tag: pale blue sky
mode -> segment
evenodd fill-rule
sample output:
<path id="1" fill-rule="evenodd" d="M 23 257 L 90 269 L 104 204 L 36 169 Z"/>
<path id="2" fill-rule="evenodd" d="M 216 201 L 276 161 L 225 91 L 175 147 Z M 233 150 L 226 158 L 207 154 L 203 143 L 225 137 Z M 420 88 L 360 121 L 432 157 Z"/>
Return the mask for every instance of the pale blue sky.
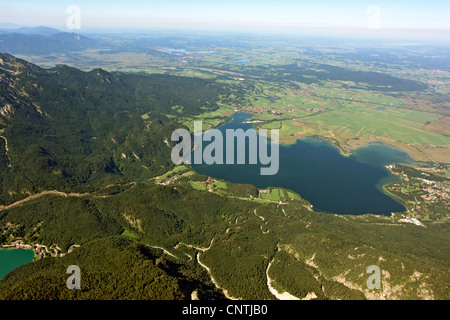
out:
<path id="1" fill-rule="evenodd" d="M 378 26 L 382 29 L 435 30 L 446 33 L 450 32 L 450 1 L 446 0 L 409 1 L 403 0 L 340 0 L 316 0 L 312 1 L 292 0 L 161 0 L 94 1 L 80 0 L 31 0 L 11 1 L 1 1 L 0 23 L 8 22 L 25 25 L 41 25 L 64 28 L 69 15 L 66 11 L 69 5 L 77 5 L 81 11 L 81 28 L 87 30 L 100 27 L 123 29 L 153 28 L 223 30 L 234 31 L 258 31 L 295 32 L 310 28 L 353 29 L 368 29 L 368 19 L 373 18 L 367 10 L 372 4 L 379 8 L 380 17 Z"/>

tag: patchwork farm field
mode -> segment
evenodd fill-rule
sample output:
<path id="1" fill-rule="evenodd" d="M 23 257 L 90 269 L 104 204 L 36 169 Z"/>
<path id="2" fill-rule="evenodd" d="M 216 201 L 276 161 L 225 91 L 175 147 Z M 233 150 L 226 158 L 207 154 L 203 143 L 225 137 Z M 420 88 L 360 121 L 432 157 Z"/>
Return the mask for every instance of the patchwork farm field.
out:
<path id="1" fill-rule="evenodd" d="M 302 120 L 305 122 L 316 125 L 319 132 L 330 130 L 340 135 L 348 137 L 361 137 L 369 139 L 375 139 L 378 137 L 385 137 L 400 141 L 409 144 L 445 145 L 450 143 L 450 138 L 442 135 L 427 131 L 424 127 L 427 123 L 431 123 L 440 119 L 438 115 L 410 110 L 395 108 L 388 108 L 384 110 L 379 110 L 374 108 L 354 107 L 346 107 L 346 108 L 332 111 L 308 118 Z"/>
<path id="2" fill-rule="evenodd" d="M 331 139 L 340 144 L 346 144 L 349 140 L 372 141 L 381 141 L 390 142 L 401 147 L 412 146 L 446 147 L 450 145 L 450 137 L 438 133 L 431 124 L 436 123 L 440 125 L 442 116 L 436 114 L 393 107 L 380 108 L 356 106 L 349 106 L 344 108 L 336 109 L 311 116 L 298 119 L 268 121 L 263 124 L 258 124 L 259 128 L 269 129 L 280 128 L 280 142 L 284 144 L 294 143 L 299 138 L 306 136 L 318 136 Z"/>
<path id="3" fill-rule="evenodd" d="M 91 49 L 70 54 L 55 54 L 51 56 L 21 56 L 44 67 L 51 67 L 56 63 L 62 63 L 88 70 L 99 66 L 105 70 L 120 73 L 164 74 L 170 76 L 193 79 L 200 78 L 214 82 L 219 87 L 230 90 L 221 92 L 219 101 L 207 101 L 203 107 L 204 113 L 191 114 L 185 111 L 188 106 L 175 103 L 163 111 L 165 115 L 193 131 L 194 121 L 203 121 L 203 130 L 215 128 L 227 121 L 229 116 L 236 112 L 251 113 L 255 129 L 280 129 L 280 143 L 293 144 L 297 139 L 307 136 L 318 136 L 333 142 L 346 154 L 367 143 L 381 141 L 401 148 L 411 154 L 416 160 L 448 163 L 450 151 L 450 98 L 448 98 L 450 73 L 445 66 L 429 65 L 420 58 L 416 65 L 407 61 L 416 61 L 417 55 L 399 48 L 377 49 L 375 55 L 360 48 L 317 46 L 305 48 L 273 38 L 271 46 L 253 46 L 256 42 L 245 42 L 245 46 L 230 47 L 219 45 L 210 48 L 184 43 L 185 54 L 171 54 L 172 46 L 154 45 L 144 50 L 131 50 L 128 45 L 135 40 L 126 37 L 113 43 L 117 46 L 125 46 L 124 50 Z M 440 50 L 421 48 L 419 54 L 428 57 L 437 57 Z M 148 122 L 149 114 L 142 114 L 142 119 Z M 171 44 L 177 48 L 179 42 Z"/>

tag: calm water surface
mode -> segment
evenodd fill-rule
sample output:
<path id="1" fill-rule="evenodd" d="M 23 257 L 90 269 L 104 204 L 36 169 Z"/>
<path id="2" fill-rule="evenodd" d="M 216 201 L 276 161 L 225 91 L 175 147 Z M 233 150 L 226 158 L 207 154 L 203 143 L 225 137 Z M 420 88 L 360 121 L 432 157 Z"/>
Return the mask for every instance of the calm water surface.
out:
<path id="1" fill-rule="evenodd" d="M 261 165 L 204 165 L 193 164 L 193 168 L 200 173 L 236 183 L 252 184 L 259 188 L 274 187 L 283 187 L 295 191 L 312 204 L 315 210 L 331 213 L 356 215 L 369 213 L 389 215 L 393 212 L 403 212 L 406 208 L 396 200 L 382 191 L 383 184 L 394 182 L 397 178 L 388 171 L 385 166 L 392 163 L 409 163 L 413 161 L 409 155 L 401 150 L 381 143 L 375 143 L 367 145 L 358 149 L 349 157 L 343 156 L 335 146 L 324 140 L 312 137 L 297 140 L 295 144 L 287 146 L 280 145 L 280 164 L 278 174 L 271 176 L 260 176 Z M 242 123 L 252 115 L 244 113 L 238 113 L 233 115 L 230 121 L 217 128 L 222 131 L 225 138 L 225 130 L 241 128 L 245 130 L 251 128 L 252 124 Z M 204 141 L 203 148 L 209 144 Z"/>
<path id="2" fill-rule="evenodd" d="M 33 261 L 34 253 L 32 250 L 18 249 L 0 249 L 0 279 L 4 277 L 6 274 L 22 265 Z"/>

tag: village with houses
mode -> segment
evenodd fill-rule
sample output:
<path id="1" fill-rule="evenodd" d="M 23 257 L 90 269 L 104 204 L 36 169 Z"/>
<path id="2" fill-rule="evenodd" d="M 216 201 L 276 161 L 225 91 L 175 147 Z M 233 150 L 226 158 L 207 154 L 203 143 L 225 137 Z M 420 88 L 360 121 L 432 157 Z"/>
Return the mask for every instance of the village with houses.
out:
<path id="1" fill-rule="evenodd" d="M 386 167 L 394 174 L 399 177 L 400 181 L 386 186 L 386 190 L 403 201 L 407 208 L 409 216 L 421 220 L 442 220 L 450 218 L 450 179 L 448 175 L 448 168 L 439 167 L 433 164 L 414 166 L 393 164 Z"/>
<path id="2" fill-rule="evenodd" d="M 296 109 L 293 105 L 289 105 L 290 108 L 279 108 L 275 109 L 273 106 L 267 105 L 264 105 L 260 106 L 243 106 L 241 109 L 242 111 L 247 112 L 254 114 L 266 114 L 268 113 L 274 115 L 283 115 L 291 113 L 308 112 L 316 113 L 326 111 L 324 110 L 327 110 L 322 107 L 314 107 L 303 109 Z"/>
<path id="3" fill-rule="evenodd" d="M 35 254 L 34 256 L 34 260 L 38 260 L 47 257 L 62 257 L 66 254 L 72 252 L 76 248 L 80 247 L 80 245 L 75 244 L 69 247 L 66 253 L 56 244 L 48 246 L 41 244 L 39 244 L 32 240 L 37 234 L 30 235 L 22 234 L 22 227 L 19 225 L 12 224 L 8 222 L 1 226 L 0 227 L 0 248 L 5 249 L 18 249 L 33 250 Z M 40 225 L 38 225 L 35 230 L 38 231 Z"/>

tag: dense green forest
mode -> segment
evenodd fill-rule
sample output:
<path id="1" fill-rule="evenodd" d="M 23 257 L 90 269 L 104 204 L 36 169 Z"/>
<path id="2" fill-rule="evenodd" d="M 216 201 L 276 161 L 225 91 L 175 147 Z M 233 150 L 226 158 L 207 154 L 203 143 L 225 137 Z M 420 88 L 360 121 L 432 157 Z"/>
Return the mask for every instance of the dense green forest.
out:
<path id="1" fill-rule="evenodd" d="M 205 285 L 202 281 L 205 276 L 202 271 L 183 263 L 177 263 L 161 257 L 157 250 L 148 247 L 120 237 L 106 237 L 88 243 L 78 250 L 61 258 L 55 259 L 43 259 L 15 270 L 3 279 L 0 284 L 0 299 L 37 299 L 41 300 L 70 299 L 90 300 L 94 299 L 115 300 L 171 300 L 188 299 L 193 290 L 197 290 L 199 295 L 207 294 L 211 297 L 221 298 L 221 294 L 211 286 Z M 68 290 L 66 284 L 69 275 L 66 271 L 69 265 L 79 265 L 81 272 L 81 290 Z"/>
<path id="2" fill-rule="evenodd" d="M 306 201 L 283 198 L 286 205 L 274 204 L 263 204 L 247 201 L 245 208 L 238 216 L 222 216 L 228 221 L 225 232 L 215 231 L 214 243 L 208 251 L 200 254 L 200 260 L 212 269 L 214 278 L 225 287 L 231 296 L 236 297 L 266 299 L 274 298 L 268 291 L 264 274 L 269 262 L 273 259 L 270 275 L 274 283 L 279 286 L 280 292 L 286 290 L 298 297 L 305 297 L 309 293 L 314 292 L 318 299 L 340 299 L 397 298 L 409 299 L 445 297 L 449 288 L 446 284 L 449 274 L 446 270 L 450 257 L 443 244 L 448 240 L 447 223 L 429 224 L 426 228 L 398 223 L 399 217 L 377 217 L 369 215 L 359 217 L 330 215 L 311 211 Z M 383 267 L 383 290 L 379 293 L 365 289 L 367 277 L 365 273 L 367 267 L 375 264 Z M 227 192 L 220 191 L 221 195 L 230 196 L 230 190 L 240 190 L 242 196 L 253 196 L 253 190 L 245 185 L 227 183 Z M 205 180 L 206 176 L 190 175 L 191 180 Z M 429 279 L 430 274 L 434 274 L 432 282 L 418 280 L 422 277 Z M 208 197 L 210 193 L 203 192 L 203 197 Z M 232 271 L 232 266 L 241 266 Z M 182 180 L 177 189 L 184 185 Z M 221 204 L 226 212 L 227 207 Z"/>
<path id="3" fill-rule="evenodd" d="M 276 289 L 302 298 L 313 292 L 318 299 L 342 299 L 393 298 L 410 299 L 425 298 L 448 299 L 448 262 L 450 258 L 445 246 L 449 239 L 448 224 L 430 224 L 426 228 L 398 222 L 395 217 L 355 216 L 340 216 L 310 211 L 301 201 L 293 200 L 281 206 L 274 203 L 260 203 L 193 189 L 187 185 L 161 186 L 150 183 L 140 183 L 105 196 L 67 197 L 48 195 L 21 206 L 2 211 L 0 224 L 7 222 L 15 226 L 19 237 L 29 243 L 34 242 L 50 246 L 56 242 L 65 254 L 69 247 L 75 244 L 82 246 L 59 258 L 48 257 L 15 270 L 1 282 L 0 296 L 7 298 L 17 297 L 26 290 L 34 294 L 23 298 L 47 298 L 47 291 L 61 298 L 90 298 L 99 292 L 92 283 L 107 282 L 98 286 L 106 293 L 97 298 L 117 298 L 111 288 L 120 287 L 119 282 L 141 284 L 139 267 L 130 267 L 132 271 L 123 274 L 120 264 L 132 261 L 116 242 L 125 243 L 129 246 L 150 246 L 155 260 L 162 259 L 174 263 L 183 275 L 189 279 L 191 293 L 200 288 L 204 298 L 220 297 L 220 291 L 214 290 L 210 278 L 197 262 L 207 265 L 214 279 L 230 296 L 248 299 L 275 299 L 267 287 L 266 269 L 272 260 L 269 275 Z M 95 276 L 86 270 L 86 295 L 66 292 L 63 281 L 68 276 L 61 270 L 71 264 L 95 270 Z M 382 270 L 382 291 L 370 290 L 365 287 L 367 278 L 366 267 L 377 264 Z M 167 274 L 162 278 L 171 291 L 178 292 L 172 273 L 163 270 Z M 123 298 L 136 298 L 136 286 L 129 286 L 129 291 L 120 293 Z M 105 266 L 99 261 L 115 256 L 118 266 Z M 159 295 L 152 298 L 190 298 L 189 294 Z M 149 277 L 161 271 L 151 269 L 145 274 Z M 36 283 L 53 289 L 40 291 Z M 58 273 L 51 282 L 49 276 Z"/>
<path id="4" fill-rule="evenodd" d="M 191 171 L 166 185 L 158 184 L 154 178 L 172 170 L 170 134 L 179 124 L 164 115 L 175 111 L 171 106 L 182 105 L 187 116 L 215 110 L 220 102 L 236 95 L 236 89 L 208 80 L 161 75 L 136 75 L 112 74 L 99 69 L 87 72 L 63 66 L 45 70 L 9 55 L 0 55 L 0 156 L 0 244 L 9 244 L 15 240 L 48 246 L 51 252 L 34 262 L 16 269 L 0 280 L 0 299 L 192 299 L 218 299 L 226 296 L 247 299 L 275 299 L 268 286 L 269 279 L 279 294 L 286 291 L 299 298 L 312 297 L 322 299 L 449 299 L 449 257 L 447 245 L 450 236 L 448 222 L 431 221 L 424 226 L 401 222 L 399 216 L 341 216 L 313 211 L 307 202 L 282 190 L 281 201 L 259 198 L 259 190 L 253 186 L 219 182 L 207 189 L 193 187 L 209 178 Z M 376 264 L 382 269 L 382 290 L 368 290 L 366 268 Z M 65 270 L 71 265 L 78 265 L 82 271 L 81 290 L 69 290 L 65 285 L 68 275 Z"/>
<path id="5" fill-rule="evenodd" d="M 169 170 L 173 165 L 170 159 L 171 133 L 181 125 L 164 116 L 174 111 L 170 107 L 182 104 L 187 115 L 216 109 L 219 96 L 227 96 L 231 91 L 222 85 L 217 85 L 214 81 L 161 75 L 148 76 L 111 74 L 99 69 L 85 72 L 65 66 L 58 66 L 52 69 L 42 69 L 25 61 L 6 55 L 0 55 L 4 65 L 0 70 L 1 94 L 0 101 L 3 106 L 0 121 L 2 159 L 0 163 L 0 203 L 7 204 L 43 190 L 54 189 L 62 191 L 75 190 L 79 192 L 87 192 L 109 184 L 148 179 Z M 142 114 L 147 114 L 151 120 L 144 123 Z M 5 152 L 5 140 L 9 150 Z"/>
<path id="6" fill-rule="evenodd" d="M 368 71 L 358 71 L 346 69 L 341 67 L 315 63 L 304 59 L 297 59 L 298 63 L 283 65 L 269 65 L 271 66 L 258 65 L 245 68 L 245 75 L 262 79 L 284 85 L 288 84 L 291 87 L 296 88 L 295 82 L 310 84 L 319 83 L 322 81 L 332 80 L 347 81 L 352 81 L 356 83 L 352 88 L 389 92 L 395 92 L 422 91 L 428 88 L 426 85 L 420 82 L 396 77 L 383 73 Z M 214 67 L 219 70 L 233 71 L 233 64 L 225 64 Z"/>

